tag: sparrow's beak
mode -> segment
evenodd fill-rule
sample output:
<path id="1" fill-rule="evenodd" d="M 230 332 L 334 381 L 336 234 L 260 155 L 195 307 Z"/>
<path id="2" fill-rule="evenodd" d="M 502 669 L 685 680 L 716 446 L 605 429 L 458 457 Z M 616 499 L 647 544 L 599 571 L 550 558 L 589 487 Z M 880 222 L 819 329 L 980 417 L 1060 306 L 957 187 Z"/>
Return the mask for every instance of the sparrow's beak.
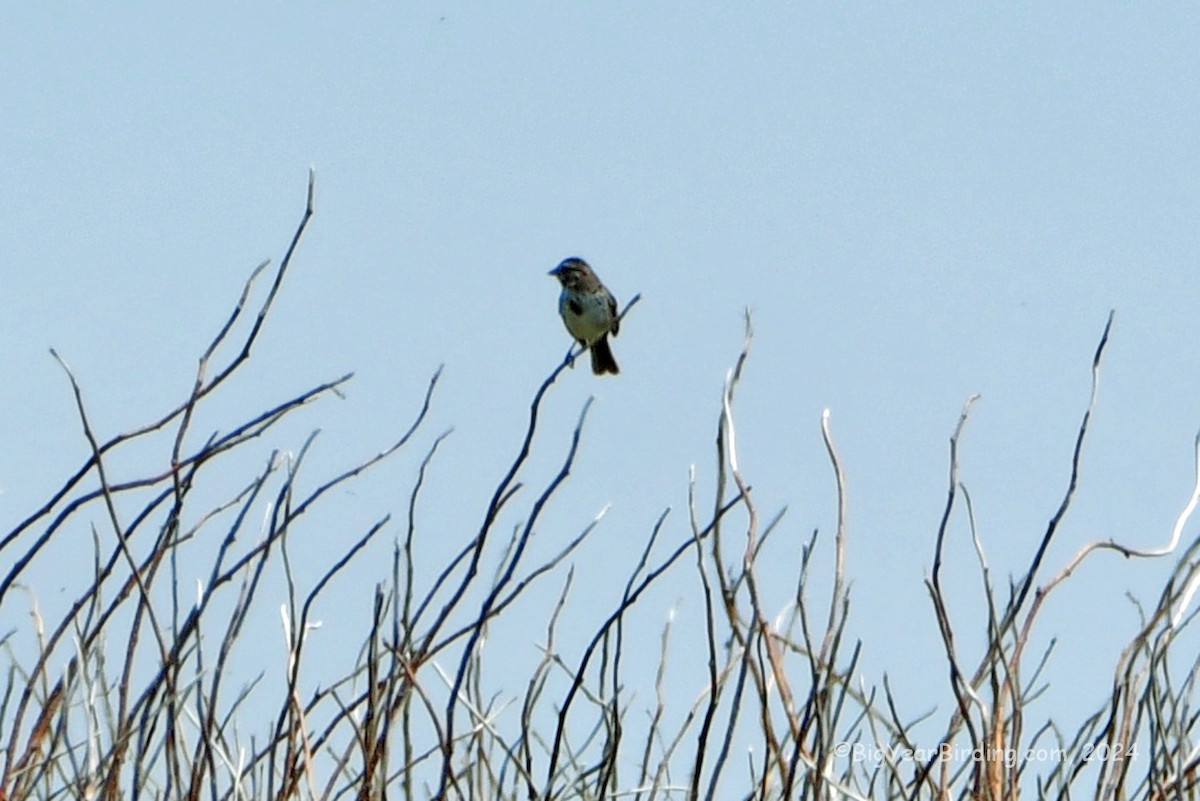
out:
<path id="1" fill-rule="evenodd" d="M 562 265 L 560 264 L 548 272 L 547 274 L 553 276 L 557 276 L 561 271 Z"/>

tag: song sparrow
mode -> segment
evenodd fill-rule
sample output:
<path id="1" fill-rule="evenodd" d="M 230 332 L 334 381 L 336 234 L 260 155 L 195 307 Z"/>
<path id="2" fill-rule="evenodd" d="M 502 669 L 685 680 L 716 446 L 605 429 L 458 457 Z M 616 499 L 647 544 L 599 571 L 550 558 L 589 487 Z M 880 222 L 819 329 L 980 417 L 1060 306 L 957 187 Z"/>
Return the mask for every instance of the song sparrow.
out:
<path id="1" fill-rule="evenodd" d="M 619 326 L 617 301 L 586 262 L 580 258 L 571 257 L 564 260 L 549 273 L 557 278 L 562 286 L 559 302 L 559 312 L 570 335 L 582 346 L 590 350 L 593 372 L 598 375 L 620 373 L 608 343 L 608 334 L 617 335 Z"/>

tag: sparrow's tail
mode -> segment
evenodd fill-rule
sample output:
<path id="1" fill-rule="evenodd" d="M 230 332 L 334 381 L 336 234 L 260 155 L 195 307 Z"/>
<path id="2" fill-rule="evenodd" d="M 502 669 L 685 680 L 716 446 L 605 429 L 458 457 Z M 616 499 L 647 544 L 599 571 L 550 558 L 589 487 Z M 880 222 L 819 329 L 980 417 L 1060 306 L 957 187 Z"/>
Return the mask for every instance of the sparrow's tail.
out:
<path id="1" fill-rule="evenodd" d="M 590 346 L 593 374 L 600 375 L 607 373 L 618 374 L 619 369 L 609 345 L 606 334 Z"/>

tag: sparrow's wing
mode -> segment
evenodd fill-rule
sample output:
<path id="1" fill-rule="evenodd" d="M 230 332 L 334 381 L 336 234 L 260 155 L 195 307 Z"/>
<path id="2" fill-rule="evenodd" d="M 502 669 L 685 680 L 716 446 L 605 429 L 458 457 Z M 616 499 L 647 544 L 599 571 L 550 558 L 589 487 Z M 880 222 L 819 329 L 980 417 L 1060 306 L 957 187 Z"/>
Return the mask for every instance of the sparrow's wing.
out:
<path id="1" fill-rule="evenodd" d="M 617 336 L 619 329 L 618 310 L 618 305 L 614 296 L 606 289 L 605 291 L 607 304 L 613 323 L 610 330 L 613 336 Z"/>

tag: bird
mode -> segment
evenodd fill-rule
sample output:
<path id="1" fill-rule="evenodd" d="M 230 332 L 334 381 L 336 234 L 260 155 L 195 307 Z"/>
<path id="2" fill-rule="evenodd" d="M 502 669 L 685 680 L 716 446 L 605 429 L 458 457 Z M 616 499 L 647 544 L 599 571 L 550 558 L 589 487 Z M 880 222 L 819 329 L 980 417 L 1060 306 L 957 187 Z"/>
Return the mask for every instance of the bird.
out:
<path id="1" fill-rule="evenodd" d="M 617 301 L 583 258 L 569 257 L 560 262 L 549 274 L 557 278 L 562 286 L 559 302 L 559 311 L 568 332 L 579 344 L 590 351 L 593 373 L 597 375 L 620 373 L 608 341 L 608 334 L 618 335 L 619 323 Z"/>

